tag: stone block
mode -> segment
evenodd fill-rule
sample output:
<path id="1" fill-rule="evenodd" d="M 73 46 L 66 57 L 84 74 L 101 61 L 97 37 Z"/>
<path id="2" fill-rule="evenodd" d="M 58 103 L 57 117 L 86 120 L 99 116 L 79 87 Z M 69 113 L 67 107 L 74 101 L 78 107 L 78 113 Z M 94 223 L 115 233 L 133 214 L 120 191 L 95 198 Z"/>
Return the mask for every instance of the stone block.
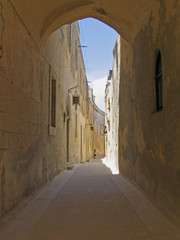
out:
<path id="1" fill-rule="evenodd" d="M 3 150 L 3 133 L 4 132 L 0 131 L 0 150 Z"/>
<path id="2" fill-rule="evenodd" d="M 0 150 L 0 165 L 1 163 L 4 159 L 4 155 L 5 151 L 4 150 Z"/>
<path id="3" fill-rule="evenodd" d="M 29 133 L 30 135 L 34 135 L 34 136 L 38 135 L 38 124 L 33 122 L 30 122 L 29 125 Z"/>
<path id="4" fill-rule="evenodd" d="M 8 114 L 9 114 L 14 117 L 17 118 L 22 118 L 22 109 L 20 103 L 20 101 L 23 99 L 19 99 L 19 94 L 17 93 L 15 94 L 14 92 L 14 97 L 12 99 L 8 99 L 8 104 L 7 102 L 8 108 Z"/>
<path id="5" fill-rule="evenodd" d="M 7 112 L 7 100 L 6 96 L 2 95 L 0 95 L 0 112 L 4 112 L 3 113 Z"/>
<path id="6" fill-rule="evenodd" d="M 0 149 L 3 150 L 7 150 L 8 148 L 8 133 L 1 131 L 0 132 Z"/>
<path id="7" fill-rule="evenodd" d="M 2 112 L 0 112 L 0 129 L 1 131 L 5 130 L 6 118 L 6 114 Z"/>
<path id="8" fill-rule="evenodd" d="M 9 86 L 7 79 L 0 74 L 0 87 L 1 85 L 0 90 L 0 95 L 7 96 L 8 88 L 8 84 Z"/>
<path id="9" fill-rule="evenodd" d="M 9 149 L 15 152 L 20 152 L 21 140 L 21 135 L 17 133 L 9 133 Z"/>
<path id="10" fill-rule="evenodd" d="M 12 133 L 20 133 L 21 126 L 21 122 L 18 118 L 17 116 L 14 116 L 10 114 L 7 115 L 6 127 L 6 131 L 8 131 Z"/>
<path id="11" fill-rule="evenodd" d="M 8 148 L 9 140 L 8 136 L 9 138 L 9 134 L 5 132 L 4 131 L 3 140 L 3 144 L 4 146 L 3 147 L 6 151 Z"/>
<path id="12" fill-rule="evenodd" d="M 21 150 L 24 151 L 26 151 L 31 145 L 31 137 L 30 136 L 25 134 L 21 134 L 21 143 L 20 147 L 21 145 Z"/>

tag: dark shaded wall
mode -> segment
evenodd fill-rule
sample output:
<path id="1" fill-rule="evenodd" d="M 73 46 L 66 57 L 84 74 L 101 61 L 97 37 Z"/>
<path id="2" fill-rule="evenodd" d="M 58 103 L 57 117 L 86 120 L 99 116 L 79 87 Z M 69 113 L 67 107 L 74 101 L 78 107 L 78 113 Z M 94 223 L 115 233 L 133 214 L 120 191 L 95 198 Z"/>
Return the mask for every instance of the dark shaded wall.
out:
<path id="1" fill-rule="evenodd" d="M 179 38 L 180 34 L 179 27 L 179 23 L 180 9 L 177 1 L 156 1 L 155 7 L 147 26 L 138 33 L 132 45 L 121 39 L 121 65 L 120 88 L 120 140 L 119 144 L 120 150 L 120 156 L 119 163 L 121 173 L 127 177 L 139 187 L 143 192 L 147 194 L 154 203 L 166 212 L 168 216 L 180 225 L 180 83 L 179 79 L 180 73 L 180 43 Z M 162 60 L 163 88 L 163 111 L 156 112 L 155 80 L 155 64 L 158 48 L 161 52 Z"/>

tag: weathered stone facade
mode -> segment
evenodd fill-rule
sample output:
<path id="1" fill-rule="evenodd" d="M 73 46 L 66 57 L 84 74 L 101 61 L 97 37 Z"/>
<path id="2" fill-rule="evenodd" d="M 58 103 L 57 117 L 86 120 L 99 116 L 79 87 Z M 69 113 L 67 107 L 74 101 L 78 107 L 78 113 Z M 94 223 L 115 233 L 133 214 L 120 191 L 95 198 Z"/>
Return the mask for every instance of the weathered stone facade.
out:
<path id="1" fill-rule="evenodd" d="M 107 131 L 105 139 L 106 145 L 105 150 L 106 148 L 106 158 L 104 162 L 109 168 L 110 166 L 111 171 L 115 174 L 119 173 L 119 94 L 120 72 L 120 36 L 118 35 L 116 43 L 114 48 L 113 55 L 113 68 L 112 75 L 108 76 L 108 79 L 105 92 L 105 119 L 106 131 Z"/>
<path id="2" fill-rule="evenodd" d="M 88 121 L 86 125 L 87 136 L 87 160 L 93 158 L 94 156 L 94 149 L 96 149 L 96 156 L 99 157 L 103 157 L 105 154 L 105 137 L 104 133 L 105 119 L 105 113 L 100 109 L 98 107 L 95 103 L 95 97 L 93 94 L 93 90 L 89 85 L 89 102 L 88 106 L 89 110 L 89 115 Z"/>
<path id="3" fill-rule="evenodd" d="M 0 216 L 7 213 L 33 192 L 48 182 L 56 175 L 65 169 L 68 164 L 86 162 L 92 155 L 92 148 L 90 152 L 87 146 L 89 137 L 93 139 L 93 133 L 88 131 L 89 116 L 93 117 L 93 103 L 89 103 L 89 89 L 86 77 L 85 69 L 80 46 L 78 22 L 60 28 L 49 37 L 43 49 L 40 50 L 30 35 L 16 12 L 8 1 L 4 1 L 0 8 L 2 21 L 0 27 L 0 45 L 1 50 L 0 67 L 0 81 L 1 85 L 0 92 Z M 80 104 L 76 110 L 72 103 L 72 96 L 77 92 L 80 97 Z"/>
<path id="4" fill-rule="evenodd" d="M 179 82 L 180 70 L 179 65 L 180 61 L 179 26 L 179 16 L 180 14 L 179 1 L 156 1 L 154 8 L 147 24 L 136 36 L 132 44 L 129 43 L 121 38 L 121 48 L 120 52 L 121 58 L 120 83 L 119 116 L 120 120 L 119 124 L 120 128 L 119 147 L 120 159 L 119 163 L 121 173 L 126 176 L 140 188 L 155 203 L 168 214 L 175 221 L 180 225 L 180 132 L 180 87 Z M 162 87 L 163 109 L 157 110 L 157 91 L 155 83 L 155 74 L 158 50 L 161 54 L 162 64 Z"/>
<path id="5" fill-rule="evenodd" d="M 98 107 L 94 102 L 94 136 L 93 134 L 94 140 L 94 149 L 96 149 L 96 155 L 97 157 L 100 156 L 102 157 L 105 156 L 105 138 L 104 134 L 105 120 L 105 114 L 102 110 L 98 108 Z"/>

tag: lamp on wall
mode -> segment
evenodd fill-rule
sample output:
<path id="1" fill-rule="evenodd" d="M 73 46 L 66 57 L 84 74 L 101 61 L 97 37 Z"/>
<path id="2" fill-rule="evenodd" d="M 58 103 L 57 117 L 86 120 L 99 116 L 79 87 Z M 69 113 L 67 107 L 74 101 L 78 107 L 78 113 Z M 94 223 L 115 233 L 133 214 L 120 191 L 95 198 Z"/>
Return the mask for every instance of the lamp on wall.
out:
<path id="1" fill-rule="evenodd" d="M 77 47 L 85 48 L 88 46 L 86 45 L 80 45 Z"/>
<path id="2" fill-rule="evenodd" d="M 90 128 L 92 132 L 94 130 L 94 128 L 93 124 L 85 124 L 87 125 L 85 126 L 90 125 Z"/>
<path id="3" fill-rule="evenodd" d="M 72 102 L 73 105 L 75 105 L 75 110 L 76 110 L 78 105 L 80 105 L 80 97 L 77 92 L 76 90 L 74 94 L 72 97 L 73 101 Z"/>
<path id="4" fill-rule="evenodd" d="M 76 89 L 75 92 L 73 96 L 72 97 L 72 105 L 75 105 L 75 110 L 77 110 L 77 106 L 80 105 L 80 95 L 79 97 L 78 93 Z M 71 93 L 72 90 L 77 88 L 77 84 L 76 86 L 69 89 L 68 88 L 68 93 Z"/>
<path id="5" fill-rule="evenodd" d="M 94 129 L 94 127 L 93 126 L 90 127 L 91 129 L 92 132 Z"/>

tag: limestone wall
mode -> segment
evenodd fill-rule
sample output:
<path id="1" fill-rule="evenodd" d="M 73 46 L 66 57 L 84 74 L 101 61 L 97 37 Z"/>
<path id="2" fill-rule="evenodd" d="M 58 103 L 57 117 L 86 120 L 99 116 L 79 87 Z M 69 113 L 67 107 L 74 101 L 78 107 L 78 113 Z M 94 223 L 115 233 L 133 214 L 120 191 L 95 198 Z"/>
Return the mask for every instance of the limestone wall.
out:
<path id="1" fill-rule="evenodd" d="M 96 156 L 104 156 L 105 154 L 105 137 L 104 133 L 105 121 L 105 113 L 97 107 L 95 103 L 94 104 L 94 137 L 94 149 L 96 149 Z"/>
<path id="2" fill-rule="evenodd" d="M 113 72 L 111 80 L 108 80 L 107 87 L 106 85 L 105 99 L 106 111 L 105 118 L 105 122 L 107 133 L 105 134 L 106 142 L 106 162 L 105 160 L 106 165 L 110 167 L 111 171 L 116 174 L 119 173 L 119 93 L 120 71 L 120 37 L 119 34 L 114 48 L 113 54 L 114 58 L 113 63 Z"/>
<path id="3" fill-rule="evenodd" d="M 128 177 L 132 181 L 175 221 L 180 224 L 180 145 L 180 87 L 179 82 L 180 70 L 179 65 L 180 61 L 179 22 L 179 18 L 180 10 L 178 1 L 173 0 L 171 1 L 156 1 L 148 24 L 139 32 L 134 40 L 133 44 L 128 43 L 121 38 L 121 62 L 120 89 L 120 110 L 119 114 L 120 118 L 120 150 L 120 159 L 119 163 L 121 173 Z M 162 61 L 163 111 L 156 111 L 155 71 L 155 68 L 158 49 L 161 53 Z"/>
<path id="4" fill-rule="evenodd" d="M 89 85 L 88 90 L 88 94 L 89 98 L 88 99 L 88 103 L 87 107 L 88 107 L 87 111 L 88 117 L 86 124 L 86 136 L 87 134 L 86 143 L 86 147 L 87 157 L 86 155 L 87 160 L 89 160 L 93 158 L 94 142 L 94 130 L 93 132 L 94 124 L 94 108 L 93 95 L 93 91 L 91 87 Z"/>
<path id="5" fill-rule="evenodd" d="M 87 107 L 88 105 L 88 88 L 79 40 L 79 31 L 77 22 L 63 27 L 52 34 L 49 38 L 44 48 L 40 50 L 32 38 L 26 27 L 8 1 L 3 1 L 0 5 L 0 71 L 0 182 L 0 216 L 4 215 L 14 208 L 24 199 L 37 189 L 49 181 L 56 175 L 65 169 L 68 163 L 85 162 L 89 154 L 86 145 L 86 124 L 89 114 Z M 76 110 L 72 103 L 72 97 L 76 90 L 80 97 L 80 105 Z M 74 87 L 78 86 L 70 91 L 67 90 Z"/>

